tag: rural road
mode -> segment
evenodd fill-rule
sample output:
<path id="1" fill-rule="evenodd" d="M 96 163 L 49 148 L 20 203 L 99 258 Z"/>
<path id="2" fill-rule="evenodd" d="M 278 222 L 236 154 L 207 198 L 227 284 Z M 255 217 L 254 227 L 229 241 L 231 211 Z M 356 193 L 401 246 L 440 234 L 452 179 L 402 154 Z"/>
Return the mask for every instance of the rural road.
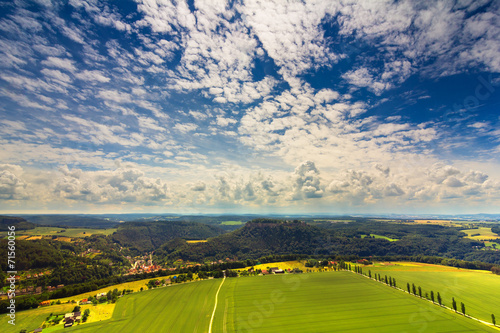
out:
<path id="1" fill-rule="evenodd" d="M 212 333 L 212 329 L 213 321 L 217 306 L 218 302 L 218 295 L 221 288 L 226 278 L 225 276 L 224 276 L 222 281 L 217 291 L 215 298 L 215 303 L 213 311 L 210 322 L 209 327 L 208 333 Z"/>

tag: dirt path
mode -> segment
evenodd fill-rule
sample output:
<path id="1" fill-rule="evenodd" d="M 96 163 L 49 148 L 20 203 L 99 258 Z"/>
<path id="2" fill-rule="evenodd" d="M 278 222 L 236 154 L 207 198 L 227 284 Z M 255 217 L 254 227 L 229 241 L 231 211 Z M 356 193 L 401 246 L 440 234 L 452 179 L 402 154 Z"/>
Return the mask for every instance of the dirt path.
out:
<path id="1" fill-rule="evenodd" d="M 226 278 L 225 275 L 217 291 L 215 298 L 215 304 L 211 318 L 210 322 L 209 327 L 208 333 L 212 333 L 212 329 L 213 321 L 217 306 L 218 302 L 218 295 L 221 288 Z"/>

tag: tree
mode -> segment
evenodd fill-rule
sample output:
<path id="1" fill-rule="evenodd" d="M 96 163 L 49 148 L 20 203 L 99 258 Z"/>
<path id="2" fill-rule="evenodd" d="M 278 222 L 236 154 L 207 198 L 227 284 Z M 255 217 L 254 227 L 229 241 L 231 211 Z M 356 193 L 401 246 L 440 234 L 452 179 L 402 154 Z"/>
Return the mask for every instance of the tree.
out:
<path id="1" fill-rule="evenodd" d="M 80 306 L 75 306 L 72 312 L 80 312 L 80 308 L 81 310 Z"/>
<path id="2" fill-rule="evenodd" d="M 394 288 L 395 287 L 397 287 L 396 283 L 396 279 L 394 277 L 392 280 Z"/>
<path id="3" fill-rule="evenodd" d="M 411 293 L 410 289 L 410 285 L 411 284 L 407 283 L 407 287 L 408 293 Z"/>
<path id="4" fill-rule="evenodd" d="M 434 292 L 432 291 L 431 290 L 431 294 L 430 294 L 432 302 L 434 303 Z"/>
<path id="5" fill-rule="evenodd" d="M 457 311 L 457 305 L 455 300 L 453 296 L 452 301 L 452 306 L 455 312 Z"/>
<path id="6" fill-rule="evenodd" d="M 496 321 L 495 316 L 494 314 L 491 314 L 492 321 L 493 325 L 497 326 L 496 325 Z"/>
<path id="7" fill-rule="evenodd" d="M 418 288 L 419 296 L 422 297 L 422 290 L 420 286 Z"/>
<path id="8" fill-rule="evenodd" d="M 371 271 L 370 269 L 368 273 L 369 277 L 369 278 L 373 277 L 371 275 Z"/>
<path id="9" fill-rule="evenodd" d="M 442 299 L 439 292 L 437 294 L 437 300 L 440 306 L 442 305 Z"/>
<path id="10" fill-rule="evenodd" d="M 388 284 L 388 279 L 386 274 L 385 277 L 385 284 Z"/>
<path id="11" fill-rule="evenodd" d="M 414 295 L 416 295 L 416 287 L 412 282 L 412 290 Z"/>
<path id="12" fill-rule="evenodd" d="M 461 310 L 464 315 L 465 315 L 465 306 L 463 302 L 461 302 Z"/>

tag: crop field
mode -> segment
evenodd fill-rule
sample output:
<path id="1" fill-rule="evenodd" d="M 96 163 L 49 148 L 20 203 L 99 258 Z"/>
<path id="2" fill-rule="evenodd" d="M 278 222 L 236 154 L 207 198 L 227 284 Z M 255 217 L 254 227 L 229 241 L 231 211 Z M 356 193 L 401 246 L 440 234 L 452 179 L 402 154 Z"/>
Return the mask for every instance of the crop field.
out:
<path id="1" fill-rule="evenodd" d="M 7 323 L 7 318 L 5 314 L 2 314 L 2 321 L 0 326 L 0 330 L 4 333 L 19 333 L 22 329 L 26 329 L 29 332 L 34 330 L 40 326 L 46 318 L 52 313 L 64 313 L 72 311 L 75 305 L 76 304 L 61 304 L 46 307 L 42 307 L 35 309 L 20 311 L 16 313 L 16 325 L 11 325 Z"/>
<path id="2" fill-rule="evenodd" d="M 308 270 L 314 272 L 319 271 L 319 268 L 313 267 L 306 267 L 304 263 L 306 262 L 304 261 L 284 261 L 286 262 L 282 262 L 268 263 L 251 266 L 252 267 L 256 270 L 258 269 L 265 270 L 269 269 L 271 267 L 277 267 L 281 269 L 285 270 L 297 268 L 305 272 Z M 251 267 L 247 267 L 243 269 L 236 269 L 239 271 L 246 270 Z"/>
<path id="3" fill-rule="evenodd" d="M 219 224 L 224 225 L 241 225 L 245 223 L 241 221 L 240 221 L 224 221 Z"/>
<path id="4" fill-rule="evenodd" d="M 497 234 L 492 232 L 491 228 L 481 227 L 482 228 L 473 229 L 469 229 L 461 230 L 461 232 L 463 232 L 467 234 L 467 238 L 473 239 L 476 240 L 487 240 L 496 239 L 500 238 L 500 235 Z"/>
<path id="5" fill-rule="evenodd" d="M 38 236 L 52 236 L 76 238 L 80 238 L 90 236 L 94 234 L 110 235 L 117 230 L 116 228 L 108 229 L 98 229 L 76 228 L 69 228 L 47 227 L 37 227 L 33 229 L 18 231 L 16 232 L 16 236 L 31 239 L 37 239 L 42 238 Z M 6 232 L 0 232 L 0 238 L 6 237 Z"/>
<path id="6" fill-rule="evenodd" d="M 484 243 L 486 247 L 489 247 L 495 249 L 500 250 L 500 244 L 493 242 L 485 241 Z"/>
<path id="7" fill-rule="evenodd" d="M 322 273 L 295 275 L 278 275 L 231 279 L 227 279 L 219 295 L 219 303 L 214 322 L 214 332 L 330 332 L 334 331 L 343 332 L 347 331 L 358 332 L 399 332 L 404 331 L 425 332 L 455 332 L 459 331 L 478 332 L 487 332 L 488 328 L 426 302 L 363 277 L 349 272 L 326 272 Z"/>
<path id="8" fill-rule="evenodd" d="M 391 242 L 396 241 L 398 241 L 398 239 L 394 239 L 384 236 L 375 234 L 371 234 L 368 236 L 381 239 L 385 239 Z M 363 238 L 364 238 L 367 236 L 365 235 L 360 236 Z"/>
<path id="9" fill-rule="evenodd" d="M 213 326 L 213 332 L 343 332 L 347 331 L 358 332 L 495 332 L 496 330 L 412 296 L 350 272 L 325 272 L 308 274 L 257 276 L 226 279 L 220 291 Z M 216 292 L 222 280 L 213 279 L 161 288 L 124 296 L 117 302 L 112 319 L 64 329 L 64 331 L 79 332 L 207 332 L 213 307 Z"/>
<path id="10" fill-rule="evenodd" d="M 214 305 L 215 295 L 221 281 L 220 279 L 213 279 L 150 290 L 124 296 L 116 304 L 112 319 L 105 321 L 97 322 L 64 329 L 64 332 L 117 332 L 121 333 L 150 332 L 207 332 Z"/>
<path id="11" fill-rule="evenodd" d="M 459 309 L 461 301 L 465 304 L 467 313 L 473 316 L 486 321 L 491 322 L 491 314 L 495 314 L 498 319 L 500 316 L 500 304 L 498 301 L 500 298 L 500 276 L 495 275 L 488 271 L 482 271 L 462 269 L 451 267 L 418 263 L 394 263 L 389 265 L 377 265 L 373 267 L 368 266 L 363 268 L 363 272 L 367 272 L 371 269 L 372 275 L 377 272 L 382 276 L 387 275 L 396 279 L 397 286 L 406 290 L 406 283 L 414 283 L 417 287 L 421 286 L 423 294 L 428 293 L 432 290 L 436 294 L 439 292 L 443 300 L 444 305 L 451 307 L 452 296 L 456 299 Z"/>

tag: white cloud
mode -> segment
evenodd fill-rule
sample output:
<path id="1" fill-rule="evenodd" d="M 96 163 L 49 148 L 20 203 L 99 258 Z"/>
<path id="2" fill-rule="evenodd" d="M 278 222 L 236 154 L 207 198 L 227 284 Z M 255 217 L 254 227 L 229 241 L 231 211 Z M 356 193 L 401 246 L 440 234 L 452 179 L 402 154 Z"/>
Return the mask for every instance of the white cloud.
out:
<path id="1" fill-rule="evenodd" d="M 76 68 L 74 64 L 74 61 L 66 58 L 53 57 L 51 56 L 41 62 L 44 66 L 53 67 L 54 67 L 66 70 L 70 72 L 75 72 Z"/>
<path id="2" fill-rule="evenodd" d="M 191 123 L 177 123 L 173 128 L 183 133 L 191 132 L 197 129 L 199 127 L 195 124 Z"/>
<path id="3" fill-rule="evenodd" d="M 81 72 L 76 74 L 75 73 L 75 77 L 81 80 L 88 81 L 93 81 L 97 82 L 106 83 L 110 81 L 110 78 L 106 76 L 105 75 L 102 71 L 96 70 L 85 70 Z"/>
<path id="4" fill-rule="evenodd" d="M 41 73 L 50 78 L 53 79 L 64 82 L 65 83 L 71 83 L 72 81 L 72 79 L 67 75 L 58 70 L 54 70 L 46 69 L 46 68 L 41 70 Z"/>
<path id="5" fill-rule="evenodd" d="M 62 176 L 58 178 L 53 189 L 54 194 L 64 199 L 81 202 L 89 202 L 95 204 L 124 203 L 132 203 L 136 202 L 144 204 L 149 204 L 164 201 L 168 198 L 168 189 L 166 184 L 158 178 L 145 177 L 142 171 L 135 169 L 122 168 L 110 171 L 83 171 L 80 169 L 69 170 L 66 166 L 60 169 Z"/>

